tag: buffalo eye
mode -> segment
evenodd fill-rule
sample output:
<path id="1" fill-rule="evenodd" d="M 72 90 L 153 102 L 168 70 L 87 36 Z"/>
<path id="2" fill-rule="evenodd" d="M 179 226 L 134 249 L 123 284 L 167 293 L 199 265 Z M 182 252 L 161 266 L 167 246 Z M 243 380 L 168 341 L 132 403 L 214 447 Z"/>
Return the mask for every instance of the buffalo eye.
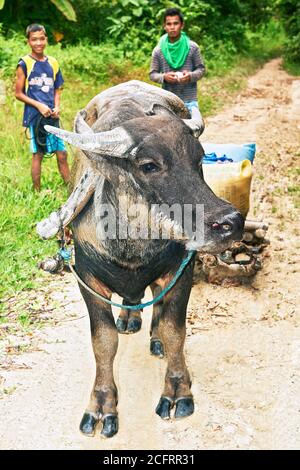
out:
<path id="1" fill-rule="evenodd" d="M 152 173 L 160 171 L 160 167 L 156 164 L 152 162 L 147 162 L 149 163 L 142 164 L 140 167 L 144 174 Z"/>

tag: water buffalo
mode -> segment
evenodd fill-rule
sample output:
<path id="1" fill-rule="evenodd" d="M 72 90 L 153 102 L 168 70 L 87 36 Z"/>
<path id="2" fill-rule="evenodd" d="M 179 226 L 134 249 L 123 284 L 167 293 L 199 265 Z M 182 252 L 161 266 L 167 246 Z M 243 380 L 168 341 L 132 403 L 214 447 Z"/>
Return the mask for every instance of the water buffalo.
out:
<path id="1" fill-rule="evenodd" d="M 72 194 L 66 204 L 57 212 L 38 224 L 38 232 L 44 239 L 54 235 L 61 225 L 72 224 L 76 257 L 75 266 L 77 274 L 93 290 L 110 299 L 114 291 L 123 298 L 123 305 L 139 305 L 147 286 L 151 286 L 154 297 L 167 286 L 190 249 L 208 252 L 224 251 L 233 240 L 240 239 L 244 222 L 240 213 L 229 203 L 217 197 L 204 182 L 201 165 L 203 150 L 198 140 L 204 126 L 199 112 L 191 116 L 180 99 L 171 93 L 139 81 L 131 81 L 111 88 L 97 95 L 76 117 L 73 132 L 47 127 L 48 131 L 81 149 L 74 173 L 75 182 Z M 153 308 L 150 347 L 151 354 L 162 357 L 166 354 L 167 364 L 164 388 L 155 412 L 163 419 L 168 419 L 174 406 L 174 418 L 189 416 L 194 410 L 191 383 L 184 356 L 186 310 L 191 290 L 194 262 L 193 258 L 175 285 Z M 141 327 L 141 312 L 123 308 L 116 324 L 110 306 L 80 285 L 81 292 L 89 312 L 93 348 L 96 362 L 96 376 L 89 403 L 80 424 L 80 430 L 87 435 L 93 435 L 96 424 L 102 419 L 102 436 L 112 437 L 118 431 L 117 404 L 117 391 L 113 374 L 113 363 L 118 345 L 118 333 L 135 332 Z M 124 226 L 128 227 L 129 211 L 136 202 L 144 221 L 138 230 L 124 236 Z M 181 209 L 188 207 L 188 223 L 184 224 Z M 149 236 L 150 219 L 158 237 Z M 118 229 L 107 236 L 112 219 Z M 114 208 L 114 216 L 108 216 L 107 207 Z M 162 237 L 162 229 L 168 230 L 168 237 Z"/>

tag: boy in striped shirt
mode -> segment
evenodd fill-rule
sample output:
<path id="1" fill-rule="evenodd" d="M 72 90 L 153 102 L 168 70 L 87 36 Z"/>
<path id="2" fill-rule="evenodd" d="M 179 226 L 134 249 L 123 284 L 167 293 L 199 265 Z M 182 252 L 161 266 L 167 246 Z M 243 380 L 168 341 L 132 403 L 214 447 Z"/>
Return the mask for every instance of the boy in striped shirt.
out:
<path id="1" fill-rule="evenodd" d="M 197 98 L 197 82 L 203 75 L 205 71 L 205 67 L 197 44 L 189 39 L 189 37 L 183 32 L 184 22 L 183 16 L 180 10 L 175 8 L 170 8 L 165 11 L 164 18 L 164 27 L 166 34 L 161 37 L 159 43 L 153 50 L 150 73 L 150 79 L 155 82 L 160 83 L 164 89 L 172 92 L 182 99 L 191 113 L 193 108 L 199 109 Z"/>

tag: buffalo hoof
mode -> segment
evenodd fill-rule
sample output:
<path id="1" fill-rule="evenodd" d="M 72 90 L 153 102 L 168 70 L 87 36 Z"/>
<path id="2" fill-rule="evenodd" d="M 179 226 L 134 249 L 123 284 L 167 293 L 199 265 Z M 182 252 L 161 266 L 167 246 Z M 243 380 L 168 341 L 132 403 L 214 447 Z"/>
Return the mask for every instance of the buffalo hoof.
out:
<path id="1" fill-rule="evenodd" d="M 101 434 L 102 437 L 109 438 L 115 435 L 118 431 L 118 417 L 115 415 L 107 415 L 103 420 L 103 428 Z"/>
<path id="2" fill-rule="evenodd" d="M 118 318 L 116 322 L 116 327 L 119 333 L 123 333 L 121 334 L 127 333 L 126 329 L 127 327 L 127 319 L 125 320 L 121 318 Z"/>
<path id="3" fill-rule="evenodd" d="M 194 411 L 194 402 L 192 397 L 187 397 L 185 398 L 181 398 L 176 401 L 176 405 L 174 417 L 177 418 L 183 418 L 191 415 Z"/>
<path id="4" fill-rule="evenodd" d="M 84 413 L 83 417 L 80 424 L 80 430 L 84 435 L 93 437 L 95 433 L 95 428 L 98 422 L 98 419 L 93 415 L 89 413 Z"/>
<path id="5" fill-rule="evenodd" d="M 151 340 L 150 343 L 150 351 L 151 355 L 153 355 L 157 357 L 162 358 L 164 357 L 164 350 L 162 342 L 159 340 Z"/>
<path id="6" fill-rule="evenodd" d="M 130 334 L 138 332 L 141 328 L 142 324 L 142 319 L 137 317 L 130 317 L 128 321 L 127 328 L 127 333 L 131 333 Z"/>
<path id="7" fill-rule="evenodd" d="M 162 419 L 166 420 L 170 419 L 170 412 L 173 405 L 173 403 L 171 399 L 162 396 L 157 406 L 155 411 Z"/>

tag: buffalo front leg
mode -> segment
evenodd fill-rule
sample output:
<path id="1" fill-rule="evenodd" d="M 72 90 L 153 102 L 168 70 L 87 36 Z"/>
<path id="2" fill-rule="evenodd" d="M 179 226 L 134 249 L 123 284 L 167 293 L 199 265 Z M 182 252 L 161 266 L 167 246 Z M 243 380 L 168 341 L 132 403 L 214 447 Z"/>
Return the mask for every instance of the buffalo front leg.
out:
<path id="1" fill-rule="evenodd" d="M 194 260 L 187 267 L 179 280 L 172 290 L 168 292 L 164 298 L 162 312 L 159 324 L 159 334 L 164 346 L 167 359 L 167 367 L 164 390 L 155 412 L 163 419 L 169 419 L 171 410 L 175 406 L 174 418 L 182 418 L 191 415 L 194 410 L 194 406 L 193 397 L 190 389 L 191 385 L 190 375 L 186 366 L 184 354 L 184 347 L 186 332 L 186 311 L 192 284 L 193 267 Z"/>
<path id="2" fill-rule="evenodd" d="M 119 316 L 116 322 L 116 326 L 119 333 L 126 334 L 130 334 L 138 332 L 141 328 L 142 324 L 141 312 L 144 310 L 140 309 L 137 310 L 133 309 L 128 309 L 122 308 L 120 312 Z M 124 298 L 123 301 L 123 305 L 137 305 L 141 303 L 141 299 L 134 303 L 129 301 Z"/>
<path id="3" fill-rule="evenodd" d="M 150 332 L 150 353 L 155 356 L 160 358 L 164 358 L 164 349 L 163 344 L 159 335 L 159 324 L 162 313 L 163 307 L 163 300 L 161 300 L 153 305 L 153 311 Z M 162 290 L 160 286 L 154 282 L 150 285 L 153 297 L 154 298 L 160 294 Z"/>
<path id="4" fill-rule="evenodd" d="M 118 334 L 110 306 L 98 299 L 80 286 L 81 291 L 89 312 L 92 343 L 96 364 L 96 375 L 94 385 L 90 397 L 90 401 L 81 421 L 80 425 L 80 429 L 83 434 L 90 436 L 94 435 L 96 425 L 101 418 L 103 425 L 101 435 L 104 437 L 111 437 L 118 432 L 117 401 L 117 390 L 113 375 L 113 364 L 118 345 Z"/>

